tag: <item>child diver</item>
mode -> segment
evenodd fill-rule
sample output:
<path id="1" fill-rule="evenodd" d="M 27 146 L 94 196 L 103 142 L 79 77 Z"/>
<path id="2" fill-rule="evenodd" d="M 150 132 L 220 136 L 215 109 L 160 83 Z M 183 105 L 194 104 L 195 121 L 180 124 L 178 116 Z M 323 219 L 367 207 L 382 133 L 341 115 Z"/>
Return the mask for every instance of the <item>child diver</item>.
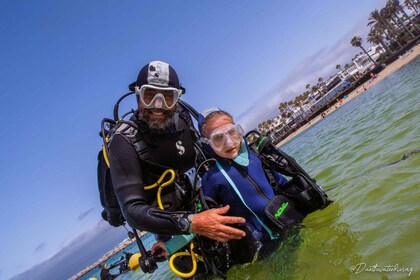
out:
<path id="1" fill-rule="evenodd" d="M 230 206 L 227 215 L 241 217 L 247 220 L 245 224 L 237 225 L 238 228 L 246 232 L 246 237 L 239 240 L 229 240 L 229 265 L 252 262 L 273 252 L 280 244 L 286 232 L 290 229 L 298 226 L 307 214 L 315 210 L 306 211 L 297 201 L 302 197 L 311 201 L 311 193 L 296 186 L 296 178 L 292 178 L 289 182 L 282 174 L 274 170 L 268 170 L 254 150 L 249 147 L 244 138 L 244 132 L 240 124 L 235 124 L 232 116 L 228 113 L 217 108 L 211 108 L 201 113 L 198 122 L 200 132 L 208 149 L 208 154 L 215 159 L 215 164 L 209 168 L 202 178 L 201 184 L 205 200 L 212 203 L 212 207 Z M 194 234 L 186 237 L 176 237 L 166 242 L 159 242 L 153 245 L 152 252 L 160 248 L 163 256 L 168 256 L 177 251 L 194 238 Z M 329 202 L 316 209 L 325 208 Z M 294 192 L 298 199 L 292 199 Z M 276 186 L 273 189 L 273 181 Z M 290 196 L 284 194 L 289 192 Z"/>

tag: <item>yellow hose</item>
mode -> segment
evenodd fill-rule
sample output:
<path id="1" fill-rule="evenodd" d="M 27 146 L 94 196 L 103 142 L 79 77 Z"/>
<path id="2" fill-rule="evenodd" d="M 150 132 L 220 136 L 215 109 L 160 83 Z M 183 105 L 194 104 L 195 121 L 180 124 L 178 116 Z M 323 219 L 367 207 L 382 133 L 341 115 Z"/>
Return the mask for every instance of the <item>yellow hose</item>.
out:
<path id="1" fill-rule="evenodd" d="M 157 194 L 157 199 L 158 205 L 161 210 L 164 210 L 163 205 L 161 199 L 161 192 L 163 188 L 171 184 L 172 184 L 175 179 L 175 171 L 172 169 L 166 169 L 160 177 L 157 182 L 151 185 L 147 186 L 144 187 L 145 190 L 149 190 L 159 186 L 159 188 Z M 170 179 L 162 184 L 162 182 L 165 178 L 167 174 L 170 174 Z"/>
<path id="2" fill-rule="evenodd" d="M 159 186 L 159 188 L 157 194 L 157 201 L 160 209 L 163 210 L 163 205 L 161 199 L 161 192 L 163 188 L 171 184 L 172 184 L 175 179 L 175 171 L 172 169 L 166 169 L 160 177 L 157 182 L 151 185 L 147 186 L 144 187 L 145 190 L 149 190 Z M 107 152 L 107 148 L 103 144 L 102 149 L 104 158 L 106 163 L 109 169 L 110 165 L 109 160 Z M 164 183 L 162 185 L 162 182 L 168 173 L 169 175 L 170 173 L 170 179 Z M 106 143 L 108 143 L 110 138 L 106 137 L 105 139 Z"/>
<path id="3" fill-rule="evenodd" d="M 109 169 L 110 165 L 108 157 L 107 150 L 105 146 L 106 145 L 102 145 L 103 156 L 108 167 Z M 109 141 L 109 139 L 107 136 L 105 139 L 106 143 L 110 142 Z"/>
<path id="4" fill-rule="evenodd" d="M 169 265 L 172 271 L 177 275 L 181 277 L 187 278 L 192 277 L 196 273 L 197 267 L 197 263 L 196 259 L 203 261 L 202 257 L 197 255 L 193 251 L 194 246 L 193 242 L 190 242 L 190 252 L 179 252 L 172 255 L 169 261 Z M 149 190 L 159 186 L 157 194 L 157 199 L 158 205 L 161 210 L 165 210 L 164 209 L 161 199 L 161 192 L 163 188 L 173 183 L 176 175 L 174 169 L 166 169 L 159 178 L 156 183 L 144 187 L 145 190 Z M 191 272 L 187 273 L 183 273 L 177 270 L 173 264 L 173 260 L 179 256 L 191 256 L 192 258 L 193 268 Z M 138 260 L 141 255 L 140 253 L 136 253 L 130 258 L 129 262 L 130 270 L 135 271 L 140 267 Z M 106 148 L 103 144 L 102 149 L 104 158 L 106 163 L 109 169 L 110 165 Z M 163 183 L 162 183 L 165 178 L 167 174 L 171 174 L 169 180 Z M 108 137 L 105 139 L 108 144 Z"/>
<path id="5" fill-rule="evenodd" d="M 172 271 L 177 275 L 180 277 L 185 278 L 189 278 L 195 275 L 195 274 L 197 270 L 197 259 L 201 261 L 203 261 L 202 257 L 194 253 L 193 248 L 194 250 L 194 244 L 191 240 L 190 245 L 190 252 L 179 252 L 172 255 L 169 260 L 169 266 Z M 176 258 L 180 256 L 191 256 L 193 267 L 191 271 L 187 273 L 180 272 L 180 271 L 176 269 L 173 263 L 175 259 Z"/>
<path id="6" fill-rule="evenodd" d="M 190 252 L 179 252 L 172 255 L 169 261 L 169 265 L 171 270 L 180 277 L 187 278 L 194 276 L 197 270 L 197 259 L 203 261 L 202 257 L 194 253 L 193 249 L 194 247 L 194 243 L 190 241 Z M 164 209 L 161 199 L 161 192 L 163 188 L 173 183 L 176 175 L 174 169 L 166 169 L 159 178 L 156 183 L 144 187 L 145 190 L 149 190 L 159 186 L 157 194 L 157 199 L 158 205 L 161 210 L 165 210 Z M 193 267 L 190 273 L 185 273 L 178 271 L 173 264 L 174 259 L 180 256 L 191 256 L 192 260 Z M 138 261 L 139 255 L 135 254 L 137 256 L 134 258 L 130 258 L 130 267 L 132 271 L 138 270 L 139 266 Z M 106 163 L 108 167 L 110 166 L 106 148 L 103 144 L 102 149 L 104 158 Z M 169 180 L 163 183 L 162 183 L 165 178 L 168 174 L 170 175 Z M 106 142 L 109 142 L 108 138 L 106 138 Z"/>

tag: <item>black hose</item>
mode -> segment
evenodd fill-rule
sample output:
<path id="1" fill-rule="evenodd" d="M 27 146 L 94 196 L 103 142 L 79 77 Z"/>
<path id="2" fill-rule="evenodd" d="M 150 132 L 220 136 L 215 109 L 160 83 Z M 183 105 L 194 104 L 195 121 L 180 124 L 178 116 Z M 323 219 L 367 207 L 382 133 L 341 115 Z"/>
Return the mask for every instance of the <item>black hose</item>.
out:
<path id="1" fill-rule="evenodd" d="M 197 120 L 198 120 L 199 113 L 190 105 L 184 101 L 182 100 L 178 100 L 178 103 L 184 108 Z"/>
<path id="2" fill-rule="evenodd" d="M 101 122 L 101 134 L 100 136 L 102 137 L 104 146 L 107 147 L 106 136 L 107 138 L 107 133 L 105 131 L 105 123 L 110 123 L 108 124 L 115 125 L 116 123 L 117 122 L 113 120 L 108 118 L 104 118 Z"/>
<path id="3" fill-rule="evenodd" d="M 195 199 L 197 195 L 196 191 L 197 177 L 199 173 L 199 171 L 204 165 L 205 164 L 211 161 L 215 161 L 215 159 L 211 158 L 203 161 L 198 167 L 195 174 L 193 182 L 193 196 Z M 201 190 L 199 193 L 200 194 L 200 198 L 201 202 L 207 211 L 208 207 L 208 206 L 205 201 Z M 198 207 L 194 207 L 196 208 Z M 196 210 L 198 209 L 194 209 Z"/>
<path id="4" fill-rule="evenodd" d="M 114 106 L 114 110 L 113 114 L 114 116 L 114 120 L 117 121 L 120 119 L 119 114 L 119 105 L 122 100 L 128 96 L 133 95 L 131 94 L 135 94 L 135 92 L 129 92 L 120 97 Z"/>

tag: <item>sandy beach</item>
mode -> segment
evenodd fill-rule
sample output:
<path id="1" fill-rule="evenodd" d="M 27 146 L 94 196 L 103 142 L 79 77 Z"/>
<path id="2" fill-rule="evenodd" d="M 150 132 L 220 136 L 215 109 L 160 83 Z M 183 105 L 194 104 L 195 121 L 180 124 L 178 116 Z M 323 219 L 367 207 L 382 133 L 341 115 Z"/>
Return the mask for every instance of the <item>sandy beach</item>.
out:
<path id="1" fill-rule="evenodd" d="M 362 94 L 368 89 L 373 86 L 392 73 L 407 63 L 411 61 L 417 57 L 420 53 L 420 44 L 413 47 L 412 52 L 404 54 L 398 59 L 384 68 L 377 76 L 375 79 L 371 79 L 358 87 L 356 89 L 349 93 L 347 98 L 343 99 L 339 106 L 333 106 L 325 112 L 325 118 L 330 114 L 336 110 L 339 110 L 341 106 L 342 106 L 354 98 Z M 307 129 L 315 124 L 324 118 L 320 115 L 315 118 L 284 139 L 279 143 L 275 146 L 279 147 L 295 137 Z"/>

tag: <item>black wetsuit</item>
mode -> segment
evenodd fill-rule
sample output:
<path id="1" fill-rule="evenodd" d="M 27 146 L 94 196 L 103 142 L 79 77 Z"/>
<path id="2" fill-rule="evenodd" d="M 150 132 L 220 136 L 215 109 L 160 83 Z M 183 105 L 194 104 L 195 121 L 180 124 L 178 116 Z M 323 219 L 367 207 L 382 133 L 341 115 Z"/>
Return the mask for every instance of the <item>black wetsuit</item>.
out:
<path id="1" fill-rule="evenodd" d="M 114 134 L 109 147 L 110 168 L 115 192 L 125 218 L 132 227 L 142 230 L 165 235 L 173 235 L 182 233 L 177 221 L 185 212 L 179 211 L 191 211 L 191 198 L 181 196 L 173 184 L 164 188 L 162 192 L 162 200 L 165 210 L 160 210 L 157 205 L 157 187 L 150 190 L 144 190 L 144 187 L 155 183 L 163 172 L 169 168 L 174 169 L 178 175 L 192 168 L 195 162 L 195 151 L 193 145 L 194 136 L 191 130 L 192 123 L 184 118 L 176 117 L 174 128 L 166 132 L 151 130 L 141 121 L 137 119 L 132 119 L 139 127 L 135 139 L 143 139 L 143 145 L 148 151 L 147 160 L 141 160 L 131 140 L 123 132 Z"/>
<path id="2" fill-rule="evenodd" d="M 100 279 L 103 280 L 111 280 L 115 279 L 118 275 L 114 275 L 109 272 L 109 269 L 103 268 L 102 269 L 100 273 Z"/>

